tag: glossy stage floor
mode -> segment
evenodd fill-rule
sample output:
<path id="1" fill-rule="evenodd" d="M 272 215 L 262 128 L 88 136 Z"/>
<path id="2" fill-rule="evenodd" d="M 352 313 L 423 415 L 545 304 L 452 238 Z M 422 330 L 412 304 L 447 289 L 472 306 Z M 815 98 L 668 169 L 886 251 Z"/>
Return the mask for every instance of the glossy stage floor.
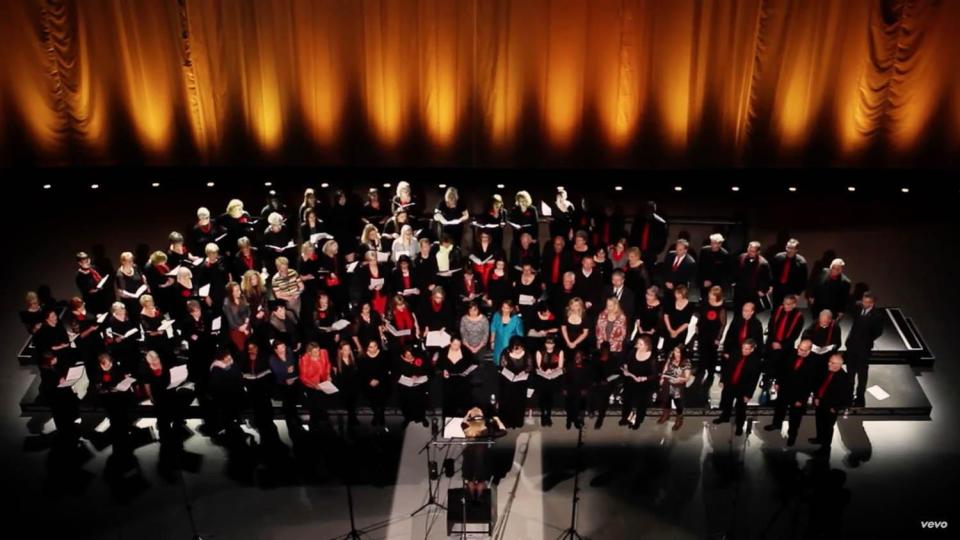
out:
<path id="1" fill-rule="evenodd" d="M 677 433 L 649 418 L 639 431 L 626 431 L 612 417 L 601 430 L 585 429 L 578 530 L 587 538 L 945 538 L 950 531 L 923 529 L 920 521 L 958 522 L 955 498 L 960 466 L 958 345 L 955 338 L 957 290 L 949 270 L 957 264 L 954 217 L 928 217 L 920 201 L 894 219 L 827 219 L 809 216 L 784 223 L 783 207 L 751 212 L 751 237 L 769 243 L 782 233 L 781 224 L 802 241 L 802 251 L 814 256 L 832 249 L 846 259 L 855 280 L 868 282 L 886 305 L 898 305 L 913 318 L 937 359 L 933 367 L 892 366 L 911 374 L 933 408 L 927 419 L 853 416 L 840 420 L 829 459 L 811 456 L 812 417 L 806 420 L 797 447 L 786 449 L 782 435 L 758 429 L 769 420 L 761 415 L 749 437 L 733 438 L 729 425 L 714 426 L 707 417 L 691 418 Z M 160 212 L 148 224 L 132 210 L 102 195 L 81 206 L 74 200 L 48 200 L 42 204 L 51 220 L 13 238 L 12 254 L 21 263 L 7 280 L 2 322 L 4 366 L 0 371 L 3 480 L 15 503 L 5 505 L 19 526 L 32 528 L 36 538 L 68 533 L 72 538 L 189 539 L 194 534 L 186 504 L 203 539 L 326 539 L 349 531 L 344 477 L 354 483 L 357 526 L 368 529 L 369 538 L 445 538 L 446 513 L 430 511 L 410 516 L 427 498 L 427 458 L 419 452 L 430 432 L 418 425 L 375 437 L 363 428 L 354 443 L 333 439 L 317 454 L 296 447 L 286 456 L 266 458 L 255 452 L 229 452 L 199 434 L 186 439 L 182 475 L 158 468 L 158 444 L 148 443 L 135 450 L 136 468 L 119 467 L 109 459 L 110 450 L 88 442 L 86 455 L 68 466 L 51 456 L 43 433 L 51 428 L 46 416 L 21 416 L 20 400 L 33 380 L 33 370 L 14 361 L 23 333 L 15 318 L 22 292 L 45 282 L 61 297 L 73 294 L 71 252 L 102 242 L 111 255 L 147 239 L 155 244 L 190 218 L 194 206 L 204 202 L 219 209 L 231 193 L 206 193 L 177 212 Z M 530 424 L 499 441 L 495 448 L 498 510 L 497 538 L 541 540 L 557 537 L 569 524 L 577 436 L 558 420 L 550 429 Z M 693 202 L 663 200 L 664 214 L 690 213 Z M 159 207 L 190 199 L 172 190 L 151 198 Z M 442 503 L 452 481 L 442 477 L 438 491 Z M 93 432 L 98 420 L 87 417 L 84 428 Z"/>

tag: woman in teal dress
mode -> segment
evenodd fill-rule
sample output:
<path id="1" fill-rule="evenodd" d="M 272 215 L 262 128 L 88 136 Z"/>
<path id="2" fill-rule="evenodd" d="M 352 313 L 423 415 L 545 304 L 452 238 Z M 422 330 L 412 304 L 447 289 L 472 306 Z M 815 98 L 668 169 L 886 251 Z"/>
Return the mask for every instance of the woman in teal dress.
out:
<path id="1" fill-rule="evenodd" d="M 519 315 L 515 314 L 513 308 L 513 302 L 509 299 L 503 301 L 498 313 L 493 314 L 490 325 L 490 344 L 493 354 L 493 361 L 498 367 L 502 351 L 506 349 L 512 337 L 517 336 L 523 337 L 524 333 L 522 320 Z"/>

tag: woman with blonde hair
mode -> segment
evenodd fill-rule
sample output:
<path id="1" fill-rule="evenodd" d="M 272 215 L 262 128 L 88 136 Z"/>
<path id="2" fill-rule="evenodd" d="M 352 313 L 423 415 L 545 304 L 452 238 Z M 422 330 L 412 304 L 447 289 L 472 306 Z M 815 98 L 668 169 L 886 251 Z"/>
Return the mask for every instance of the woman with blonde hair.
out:
<path id="1" fill-rule="evenodd" d="M 538 243 L 539 237 L 539 214 L 537 210 L 533 205 L 532 196 L 526 191 L 519 191 L 515 197 L 515 207 L 508 213 L 507 222 L 513 231 L 512 250 L 516 248 L 521 233 L 526 232 L 530 233 L 534 241 Z"/>
<path id="2" fill-rule="evenodd" d="M 434 210 L 434 221 L 439 223 L 439 236 L 442 237 L 445 233 L 452 238 L 455 245 L 461 245 L 463 236 L 463 224 L 467 222 L 469 218 L 469 213 L 459 196 L 458 190 L 452 186 L 447 188 L 442 199 L 437 204 Z"/>

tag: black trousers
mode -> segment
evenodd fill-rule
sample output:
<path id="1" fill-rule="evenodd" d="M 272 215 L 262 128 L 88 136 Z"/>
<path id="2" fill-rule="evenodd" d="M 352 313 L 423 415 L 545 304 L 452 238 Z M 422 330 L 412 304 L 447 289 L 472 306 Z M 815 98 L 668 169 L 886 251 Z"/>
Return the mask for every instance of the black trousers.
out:
<path id="1" fill-rule="evenodd" d="M 743 426 L 746 420 L 746 414 L 747 404 L 743 395 L 734 391 L 730 386 L 725 384 L 721 394 L 720 406 L 721 416 L 724 420 L 729 419 L 732 413 L 734 413 L 737 426 Z"/>
<path id="2" fill-rule="evenodd" d="M 407 387 L 399 384 L 397 388 L 398 394 L 398 399 L 405 422 L 419 422 L 426 419 L 427 399 L 426 384 L 422 384 L 414 387 Z"/>
<path id="3" fill-rule="evenodd" d="M 559 378 L 551 380 L 537 377 L 538 404 L 541 412 L 542 417 L 550 418 L 554 404 L 555 394 L 557 390 Z"/>
<path id="4" fill-rule="evenodd" d="M 646 415 L 648 407 L 651 401 L 653 386 L 650 382 L 639 383 L 628 379 L 624 384 L 621 412 L 621 418 L 625 420 L 629 418 L 631 412 L 636 411 L 637 423 L 642 422 Z"/>
<path id="5" fill-rule="evenodd" d="M 838 416 L 836 412 L 831 412 L 829 407 L 816 407 L 816 438 L 824 445 L 829 447 L 832 443 L 834 429 Z"/>
<path id="6" fill-rule="evenodd" d="M 861 400 L 865 399 L 865 393 L 868 382 L 869 360 L 869 353 L 864 354 L 859 351 L 848 351 L 845 355 L 845 359 L 852 384 L 855 377 L 856 381 L 855 400 Z"/>
<path id="7" fill-rule="evenodd" d="M 800 400 L 800 406 L 795 406 L 796 401 L 790 402 L 787 408 L 789 412 L 788 421 L 788 438 L 791 440 L 795 440 L 799 431 L 799 429 L 806 412 L 806 399 Z"/>

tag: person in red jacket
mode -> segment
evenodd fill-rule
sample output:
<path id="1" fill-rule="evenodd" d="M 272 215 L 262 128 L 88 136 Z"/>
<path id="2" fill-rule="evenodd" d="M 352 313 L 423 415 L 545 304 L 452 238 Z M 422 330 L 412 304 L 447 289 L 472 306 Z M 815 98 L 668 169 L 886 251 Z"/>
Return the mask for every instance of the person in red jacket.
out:
<path id="1" fill-rule="evenodd" d="M 305 353 L 299 360 L 299 379 L 304 388 L 305 402 L 310 414 L 309 425 L 310 433 L 317 433 L 322 426 L 329 421 L 327 410 L 328 395 L 321 387 L 322 383 L 331 381 L 331 364 L 329 358 L 328 351 L 322 348 L 316 342 L 312 342 L 307 345 Z"/>

